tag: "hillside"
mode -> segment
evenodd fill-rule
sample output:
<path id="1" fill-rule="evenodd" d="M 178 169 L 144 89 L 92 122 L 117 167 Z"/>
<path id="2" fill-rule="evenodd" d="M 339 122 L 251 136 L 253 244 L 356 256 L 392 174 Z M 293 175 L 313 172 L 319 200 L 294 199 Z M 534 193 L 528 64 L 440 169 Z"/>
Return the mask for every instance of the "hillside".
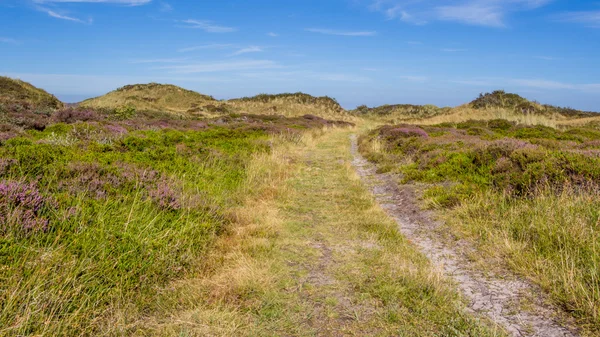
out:
<path id="1" fill-rule="evenodd" d="M 19 79 L 14 79 L 0 76 L 0 103 L 8 104 L 15 103 L 26 103 L 37 107 L 55 109 L 63 107 L 63 103 L 54 96 L 45 91 Z"/>
<path id="2" fill-rule="evenodd" d="M 340 116 L 345 115 L 345 111 L 335 99 L 326 96 L 322 97 L 316 97 L 308 94 L 297 92 L 299 93 L 287 93 L 272 95 L 266 94 L 229 100 L 227 103 L 233 110 L 240 112 L 245 112 L 257 114 L 281 114 L 287 116 L 298 116 L 307 114 L 311 114 L 321 116 Z"/>
<path id="3" fill-rule="evenodd" d="M 426 124 L 455 123 L 470 120 L 483 120 L 504 119 L 525 124 L 538 124 L 555 127 L 564 124 L 571 124 L 584 119 L 596 120 L 600 117 L 598 113 L 544 104 L 529 100 L 513 93 L 507 93 L 501 90 L 497 90 L 490 93 L 481 94 L 471 102 L 453 108 L 447 107 L 440 108 L 433 105 L 411 105 L 407 104 L 387 105 L 370 108 L 366 106 L 360 106 L 349 112 L 354 115 L 379 120 L 383 119 L 388 122 L 404 122 Z"/>
<path id="4" fill-rule="evenodd" d="M 205 95 L 173 85 L 153 83 L 143 84 L 128 85 L 117 89 L 102 96 L 94 98 L 88 99 L 80 103 L 81 107 L 94 108 L 113 109 L 118 107 L 127 106 L 133 107 L 139 111 L 153 111 L 168 112 L 181 115 L 190 114 L 213 114 L 219 111 L 220 104 L 213 97 Z"/>
<path id="5" fill-rule="evenodd" d="M 528 100 L 514 93 L 507 93 L 502 90 L 497 90 L 490 93 L 480 94 L 480 96 L 468 104 L 475 109 L 482 110 L 492 108 L 500 108 L 524 114 L 536 114 L 550 116 L 557 116 L 567 118 L 581 118 L 598 116 L 598 113 L 594 112 L 584 111 L 566 107 L 561 107 L 545 104 L 541 104 L 537 102 Z"/>

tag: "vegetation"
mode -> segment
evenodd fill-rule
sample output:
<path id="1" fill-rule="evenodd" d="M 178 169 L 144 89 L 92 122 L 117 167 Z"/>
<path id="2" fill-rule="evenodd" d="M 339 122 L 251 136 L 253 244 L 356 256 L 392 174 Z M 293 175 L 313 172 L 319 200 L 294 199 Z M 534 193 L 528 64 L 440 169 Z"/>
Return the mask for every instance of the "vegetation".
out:
<path id="1" fill-rule="evenodd" d="M 15 105 L 26 104 L 36 106 L 39 110 L 57 109 L 63 107 L 63 103 L 58 100 L 57 98 L 43 90 L 35 87 L 28 83 L 20 80 L 0 76 L 0 111 L 7 105 Z"/>
<path id="2" fill-rule="evenodd" d="M 550 127 L 521 125 L 504 120 L 453 123 L 431 126 L 399 125 L 381 127 L 362 138 L 361 150 L 383 170 L 400 173 L 404 182 L 421 182 L 429 185 L 424 195 L 430 207 L 447 209 L 444 217 L 457 235 L 463 235 L 476 240 L 488 255 L 503 260 L 514 269 L 536 282 L 551 295 L 552 299 L 575 317 L 587 330 L 600 332 L 600 284 L 597 273 L 600 262 L 600 237 L 596 230 L 600 216 L 598 212 L 600 181 L 600 131 L 592 128 L 570 128 L 561 131 Z"/>
<path id="3" fill-rule="evenodd" d="M 109 327 L 122 324 L 146 314 L 163 310 L 168 303 L 156 301 L 161 291 L 173 281 L 200 269 L 216 238 L 226 232 L 233 220 L 230 210 L 240 203 L 249 178 L 247 168 L 256 156 L 265 155 L 272 151 L 271 140 L 274 134 L 291 140 L 299 138 L 301 130 L 348 124 L 344 122 L 332 122 L 314 116 L 298 117 L 234 115 L 215 120 L 175 119 L 157 115 L 151 118 L 128 109 L 111 112 L 71 108 L 41 114 L 17 108 L 2 112 L 3 126 L 0 151 L 0 335 L 96 335 L 115 332 Z"/>
<path id="4" fill-rule="evenodd" d="M 439 108 L 434 105 L 421 105 L 400 104 L 396 105 L 385 105 L 377 107 L 369 108 L 365 105 L 360 106 L 351 112 L 360 116 L 367 116 L 371 115 L 380 116 L 392 116 L 401 115 L 407 118 L 428 118 L 439 114 L 443 114 L 448 112 L 451 108 Z"/>
<path id="5" fill-rule="evenodd" d="M 501 91 L 480 96 L 475 102 L 456 108 L 408 105 L 357 108 L 348 115 L 334 99 L 301 94 L 265 95 L 222 101 L 178 87 L 153 83 L 127 86 L 69 108 L 45 92 L 19 80 L 0 78 L 0 335 L 165 335 L 376 335 L 436 336 L 441 335 L 504 336 L 504 332 L 492 323 L 466 313 L 460 295 L 398 231 L 395 224 L 374 201 L 350 166 L 348 121 L 400 120 L 406 123 L 380 127 L 361 137 L 361 151 L 384 171 L 400 172 L 404 183 L 418 182 L 427 186 L 424 197 L 430 207 L 444 210 L 448 232 L 477 241 L 481 258 L 494 257 L 540 285 L 591 334 L 600 332 L 599 236 L 600 118 L 590 113 L 541 105 Z"/>
<path id="6" fill-rule="evenodd" d="M 595 121 L 600 120 L 600 114 L 593 112 L 581 111 L 569 108 L 565 108 L 542 104 L 530 101 L 516 94 L 508 93 L 498 90 L 491 93 L 480 94 L 478 98 L 467 104 L 451 108 L 447 107 L 439 108 L 433 105 L 385 105 L 378 107 L 370 108 L 366 106 L 360 106 L 349 112 L 353 115 L 389 124 L 410 123 L 425 125 L 434 125 L 444 123 L 459 123 L 474 119 L 485 120 L 504 119 L 522 124 L 536 124 L 554 127 L 558 127 L 564 124 L 573 124 L 588 119 Z"/>
<path id="7" fill-rule="evenodd" d="M 582 111 L 570 108 L 566 108 L 549 105 L 542 105 L 539 103 L 530 101 L 516 94 L 510 93 L 501 90 L 497 90 L 490 93 L 480 94 L 479 97 L 470 103 L 471 106 L 476 109 L 502 108 L 511 110 L 517 113 L 530 114 L 557 115 L 568 118 L 575 118 L 590 117 L 598 115 L 599 113 Z"/>
<path id="8" fill-rule="evenodd" d="M 80 103 L 80 107 L 99 109 L 122 109 L 125 107 L 133 108 L 138 111 L 161 112 L 165 112 L 182 116 L 197 115 L 205 115 L 212 116 L 217 112 L 214 107 L 219 105 L 218 101 L 210 96 L 200 94 L 196 92 L 172 85 L 152 83 L 146 84 L 127 85 L 102 96 L 86 100 Z"/>
<path id="9" fill-rule="evenodd" d="M 178 293 L 184 303 L 180 309 L 167 317 L 151 317 L 136 324 L 144 335 L 231 336 L 338 336 L 342 335 L 373 336 L 503 336 L 501 331 L 464 313 L 461 302 L 451 285 L 442 280 L 425 259 L 398 231 L 396 225 L 375 203 L 349 164 L 350 158 L 348 140 L 351 130 L 337 129 L 306 134 L 296 143 L 285 143 L 251 170 L 270 182 L 269 188 L 251 190 L 248 204 L 235 212 L 239 225 L 231 236 L 222 241 L 213 258 L 223 263 L 214 274 L 178 285 Z"/>
<path id="10" fill-rule="evenodd" d="M 274 95 L 261 94 L 253 97 L 246 97 L 227 101 L 227 104 L 232 107 L 235 111 L 252 113 L 257 114 L 281 114 L 287 116 L 297 116 L 307 114 L 307 113 L 323 117 L 347 117 L 344 110 L 335 99 L 328 97 L 316 97 L 302 93 L 287 93 Z"/>

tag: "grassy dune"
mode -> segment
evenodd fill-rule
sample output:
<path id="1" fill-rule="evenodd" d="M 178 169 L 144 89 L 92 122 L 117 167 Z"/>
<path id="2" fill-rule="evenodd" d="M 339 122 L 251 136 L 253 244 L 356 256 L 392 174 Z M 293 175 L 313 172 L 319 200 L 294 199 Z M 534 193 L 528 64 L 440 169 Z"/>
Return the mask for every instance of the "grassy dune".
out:
<path id="1" fill-rule="evenodd" d="M 285 94 L 271 95 L 263 94 L 252 97 L 246 97 L 227 101 L 228 106 L 235 111 L 259 114 L 279 114 L 287 116 L 301 116 L 305 114 L 311 114 L 323 117 L 334 118 L 338 119 L 341 118 L 348 119 L 348 116 L 338 102 L 331 98 L 327 97 L 316 97 L 301 93 L 296 93 L 292 94 Z"/>
<path id="2" fill-rule="evenodd" d="M 19 104 L 36 106 L 40 110 L 61 108 L 64 105 L 57 98 L 47 92 L 28 83 L 20 80 L 0 76 L 0 103 L 5 104 Z"/>
<path id="3" fill-rule="evenodd" d="M 600 332 L 600 284 L 598 276 L 600 237 L 597 232 L 600 216 L 598 211 L 600 180 L 600 130 L 592 128 L 572 128 L 562 131 L 549 127 L 520 125 L 503 120 L 491 120 L 429 126 L 399 125 L 381 127 L 362 139 L 361 150 L 372 160 L 378 163 L 380 170 L 399 172 L 404 182 L 423 182 L 427 188 L 423 196 L 429 207 L 444 210 L 443 216 L 452 233 L 475 240 L 484 254 L 473 258 L 484 258 L 509 266 L 541 286 L 555 302 L 576 318 L 582 327 L 591 334 Z M 481 265 L 493 268 L 493 264 L 483 263 Z"/>
<path id="4" fill-rule="evenodd" d="M 80 106 L 89 108 L 102 109 L 113 109 L 121 107 L 132 107 L 139 111 L 145 111 L 166 112 L 181 115 L 194 115 L 203 114 L 212 115 L 218 112 L 220 104 L 212 97 L 178 87 L 173 85 L 163 84 L 151 83 L 149 84 L 138 84 L 125 86 L 99 97 L 88 99 L 80 103 Z"/>
<path id="5" fill-rule="evenodd" d="M 361 106 L 354 110 L 350 111 L 351 114 L 386 124 L 406 123 L 424 125 L 434 125 L 444 123 L 459 123 L 471 120 L 487 120 L 502 119 L 526 125 L 542 125 L 556 128 L 564 125 L 581 124 L 592 121 L 598 121 L 598 113 L 591 112 L 542 104 L 528 100 L 518 95 L 498 90 L 491 93 L 482 94 L 471 102 L 453 108 L 447 107 L 440 108 L 434 105 L 410 105 L 406 104 L 396 105 L 386 105 L 370 108 L 366 106 Z"/>

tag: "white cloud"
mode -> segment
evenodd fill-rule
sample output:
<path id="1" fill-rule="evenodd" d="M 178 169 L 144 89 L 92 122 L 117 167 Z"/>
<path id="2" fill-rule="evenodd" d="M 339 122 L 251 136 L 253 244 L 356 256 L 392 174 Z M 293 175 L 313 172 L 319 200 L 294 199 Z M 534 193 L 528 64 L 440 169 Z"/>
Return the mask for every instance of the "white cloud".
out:
<path id="1" fill-rule="evenodd" d="M 506 27 L 505 23 L 507 15 L 512 12 L 531 10 L 545 5 L 553 0 L 449 0 L 445 1 L 431 0 L 371 0 L 370 10 L 377 11 L 383 13 L 387 19 L 397 19 L 408 23 L 417 24 L 424 24 L 430 21 L 444 21 L 455 22 L 472 25 L 492 27 Z"/>
<path id="2" fill-rule="evenodd" d="M 40 7 L 37 8 L 37 9 L 47 14 L 51 17 L 63 20 L 65 20 L 79 23 L 90 24 L 94 21 L 91 18 L 86 21 L 83 20 L 78 18 L 58 13 L 58 12 L 46 8 Z"/>
<path id="3" fill-rule="evenodd" d="M 600 11 L 580 11 L 578 12 L 569 12 L 559 15 L 559 20 L 565 22 L 569 22 L 581 24 L 587 26 L 594 28 L 600 28 Z"/>
<path id="4" fill-rule="evenodd" d="M 210 44 L 208 45 L 204 45 L 189 47 L 179 49 L 178 52 L 182 53 L 200 50 L 219 49 L 224 49 L 231 48 L 234 46 L 230 44 Z"/>
<path id="5" fill-rule="evenodd" d="M 306 31 L 314 33 L 318 33 L 328 35 L 349 36 L 373 36 L 377 34 L 375 31 L 345 31 L 328 29 L 312 28 L 307 28 Z"/>
<path id="6" fill-rule="evenodd" d="M 267 35 L 271 37 L 279 37 L 279 34 L 273 32 L 269 32 Z"/>
<path id="7" fill-rule="evenodd" d="M 436 7 L 435 10 L 437 15 L 440 20 L 453 21 L 474 25 L 488 26 L 493 27 L 505 27 L 504 20 L 505 12 L 502 7 L 489 1 L 477 1 L 475 2 L 452 6 L 444 6 Z"/>
<path id="8" fill-rule="evenodd" d="M 210 21 L 204 20 L 195 20 L 189 19 L 180 21 L 188 25 L 182 27 L 189 28 L 200 29 L 210 33 L 228 33 L 237 31 L 237 29 L 232 27 L 221 26 L 214 24 Z"/>
<path id="9" fill-rule="evenodd" d="M 267 60 L 250 60 L 246 61 L 219 62 L 205 63 L 198 63 L 194 64 L 178 65 L 159 67 L 154 69 L 159 69 L 166 70 L 172 73 L 185 74 L 199 73 L 222 72 L 259 69 L 267 69 L 280 68 L 282 67 L 273 61 Z"/>
<path id="10" fill-rule="evenodd" d="M 404 10 L 402 6 L 396 6 L 386 9 L 384 12 L 388 20 L 397 19 L 402 21 L 419 25 L 427 24 L 427 21 L 416 18 L 414 15 L 410 14 L 405 10 Z"/>
<path id="11" fill-rule="evenodd" d="M 134 6 L 144 5 L 149 3 L 153 0 L 34 0 L 35 3 L 43 4 L 62 3 L 104 3 L 121 4 L 125 5 Z"/>
<path id="12" fill-rule="evenodd" d="M 264 51 L 263 48 L 256 46 L 251 46 L 249 47 L 240 49 L 229 55 L 232 56 L 236 56 L 249 53 L 263 52 Z"/>

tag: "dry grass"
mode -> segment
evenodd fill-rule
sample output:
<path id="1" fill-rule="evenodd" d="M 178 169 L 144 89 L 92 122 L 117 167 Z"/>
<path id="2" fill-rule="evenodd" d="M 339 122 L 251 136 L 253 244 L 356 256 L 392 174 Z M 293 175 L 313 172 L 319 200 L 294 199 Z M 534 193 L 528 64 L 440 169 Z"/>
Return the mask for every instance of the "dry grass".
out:
<path id="1" fill-rule="evenodd" d="M 100 109 L 113 109 L 124 106 L 130 106 L 139 111 L 153 111 L 168 112 L 179 115 L 194 115 L 201 114 L 214 115 L 219 102 L 212 97 L 172 85 L 151 83 L 149 84 L 141 84 L 126 86 L 113 91 L 99 97 L 88 99 L 80 103 L 81 107 L 86 107 Z"/>
<path id="2" fill-rule="evenodd" d="M 0 76 L 0 103 L 15 103 L 20 104 L 25 103 L 34 105 L 40 108 L 44 108 L 55 109 L 63 107 L 63 103 L 59 101 L 56 97 L 41 89 L 21 80 Z"/>
<path id="3" fill-rule="evenodd" d="M 229 235 L 219 241 L 218 248 L 205 263 L 206 269 L 195 277 L 176 284 L 163 295 L 168 298 L 179 298 L 178 310 L 136 322 L 133 330 L 137 335 L 170 336 L 274 336 L 278 335 L 299 336 L 387 336 L 391 335 L 424 336 L 455 335 L 492 336 L 503 335 L 463 313 L 457 293 L 399 233 L 394 222 L 376 205 L 349 163 L 348 130 L 315 130 L 293 143 L 273 140 L 273 153 L 255 157 L 248 169 L 251 177 L 244 206 L 232 211 L 233 222 Z"/>
<path id="4" fill-rule="evenodd" d="M 308 114 L 319 116 L 324 118 L 345 120 L 346 121 L 356 121 L 357 118 L 349 115 L 343 110 L 338 109 L 329 105 L 321 104 L 309 104 L 296 102 L 292 100 L 284 98 L 277 98 L 265 103 L 265 102 L 234 100 L 226 101 L 227 105 L 230 106 L 233 111 L 244 113 L 259 114 L 276 114 L 291 117 L 302 116 Z"/>
<path id="5" fill-rule="evenodd" d="M 434 125 L 444 123 L 458 123 L 470 120 L 487 120 L 502 119 L 515 122 L 526 125 L 540 125 L 552 127 L 556 127 L 558 122 L 567 119 L 557 115 L 552 117 L 534 114 L 522 114 L 513 112 L 513 111 L 501 108 L 474 109 L 464 105 L 453 109 L 447 114 L 438 115 L 430 118 L 420 119 L 410 119 L 402 122 L 413 124 L 428 125 Z"/>

